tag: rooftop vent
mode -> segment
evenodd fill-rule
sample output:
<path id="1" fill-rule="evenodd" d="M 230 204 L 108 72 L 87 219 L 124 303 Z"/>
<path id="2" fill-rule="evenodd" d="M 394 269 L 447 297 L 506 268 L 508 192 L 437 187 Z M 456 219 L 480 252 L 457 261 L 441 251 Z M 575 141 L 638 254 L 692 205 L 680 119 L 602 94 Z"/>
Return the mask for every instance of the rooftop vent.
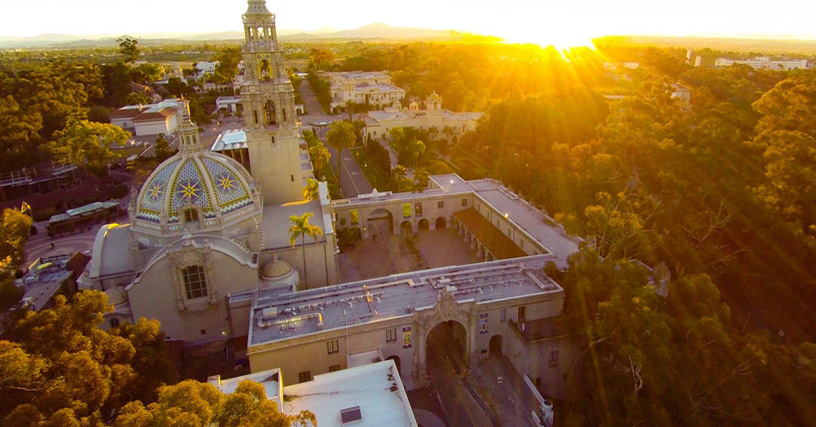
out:
<path id="1" fill-rule="evenodd" d="M 361 420 L 362 418 L 361 412 L 359 406 L 357 406 L 348 408 L 340 410 L 341 422 L 344 425 L 349 424 Z"/>
<path id="2" fill-rule="evenodd" d="M 277 307 L 269 307 L 271 308 L 266 308 L 262 310 L 262 316 L 264 320 L 267 320 L 277 318 L 278 314 L 278 310 Z"/>

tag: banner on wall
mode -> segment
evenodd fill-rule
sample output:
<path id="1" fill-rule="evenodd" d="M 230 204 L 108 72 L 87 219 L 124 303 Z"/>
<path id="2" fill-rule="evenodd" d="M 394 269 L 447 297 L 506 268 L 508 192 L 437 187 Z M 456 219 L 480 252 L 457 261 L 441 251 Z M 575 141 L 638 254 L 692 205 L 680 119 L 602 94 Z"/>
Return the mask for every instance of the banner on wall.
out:
<path id="1" fill-rule="evenodd" d="M 410 348 L 412 347 L 411 334 L 411 327 L 405 327 L 402 329 L 403 335 L 403 348 Z"/>
<path id="2" fill-rule="evenodd" d="M 487 334 L 488 332 L 488 313 L 483 313 L 479 315 L 479 320 L 480 334 Z"/>

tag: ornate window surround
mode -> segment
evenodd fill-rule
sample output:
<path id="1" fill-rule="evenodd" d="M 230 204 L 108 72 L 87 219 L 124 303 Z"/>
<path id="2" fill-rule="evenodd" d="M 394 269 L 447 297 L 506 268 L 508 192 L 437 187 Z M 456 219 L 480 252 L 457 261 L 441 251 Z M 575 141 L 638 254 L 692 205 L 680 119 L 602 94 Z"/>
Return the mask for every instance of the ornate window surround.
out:
<path id="1" fill-rule="evenodd" d="M 204 311 L 210 306 L 216 304 L 218 300 L 217 294 L 212 288 L 212 269 L 209 260 L 211 249 L 210 243 L 197 244 L 194 240 L 190 239 L 183 243 L 178 249 L 168 252 L 168 257 L 170 261 L 169 266 L 171 270 L 170 275 L 173 279 L 175 285 L 177 309 L 181 311 L 187 310 L 192 311 Z M 204 272 L 206 291 L 206 296 L 192 299 L 187 299 L 184 279 L 182 274 L 184 269 L 192 266 L 201 266 Z"/>

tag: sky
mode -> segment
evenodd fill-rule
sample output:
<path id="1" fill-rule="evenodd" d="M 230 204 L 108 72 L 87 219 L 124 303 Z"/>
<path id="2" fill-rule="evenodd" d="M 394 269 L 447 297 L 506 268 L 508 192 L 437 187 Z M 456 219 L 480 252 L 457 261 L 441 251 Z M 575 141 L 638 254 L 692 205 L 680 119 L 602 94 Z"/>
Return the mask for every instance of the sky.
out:
<path id="1" fill-rule="evenodd" d="M 277 29 L 314 30 L 325 27 L 339 30 L 355 28 L 377 22 L 394 26 L 457 30 L 499 36 L 510 41 L 563 45 L 581 44 L 590 38 L 605 35 L 742 36 L 760 36 L 816 38 L 816 25 L 811 24 L 816 12 L 816 0 L 564 0 L 560 1 L 546 0 L 416 0 L 392 3 L 382 0 L 301 0 L 293 1 L 267 0 L 268 9 L 277 15 Z M 25 37 L 48 33 L 76 35 L 136 35 L 154 33 L 204 33 L 242 30 L 241 17 L 247 6 L 246 0 L 2 0 L 0 7 L 0 37 Z"/>

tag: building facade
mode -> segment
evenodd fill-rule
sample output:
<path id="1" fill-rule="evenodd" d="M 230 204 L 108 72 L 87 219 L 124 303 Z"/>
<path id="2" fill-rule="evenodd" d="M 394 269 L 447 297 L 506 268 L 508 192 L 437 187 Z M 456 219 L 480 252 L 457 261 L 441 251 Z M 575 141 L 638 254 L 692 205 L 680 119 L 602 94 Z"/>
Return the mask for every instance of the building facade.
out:
<path id="1" fill-rule="evenodd" d="M 328 78 L 331 86 L 330 91 L 332 95 L 331 110 L 335 112 L 345 111 L 347 102 L 367 105 L 377 110 L 391 105 L 405 98 L 406 91 L 391 84 L 390 77 L 387 72 L 363 72 L 353 71 L 351 72 L 332 72 L 320 74 L 324 78 Z"/>
<path id="2" fill-rule="evenodd" d="M 364 118 L 366 125 L 364 129 L 364 137 L 379 138 L 387 138 L 391 129 L 411 127 L 422 130 L 435 130 L 438 137 L 442 137 L 455 142 L 466 132 L 475 130 L 478 119 L 482 117 L 483 113 L 477 112 L 468 112 L 456 113 L 442 108 L 442 98 L 434 92 L 421 103 L 417 101 L 411 101 L 407 107 L 403 107 L 400 102 L 395 102 L 383 110 L 369 111 Z"/>

